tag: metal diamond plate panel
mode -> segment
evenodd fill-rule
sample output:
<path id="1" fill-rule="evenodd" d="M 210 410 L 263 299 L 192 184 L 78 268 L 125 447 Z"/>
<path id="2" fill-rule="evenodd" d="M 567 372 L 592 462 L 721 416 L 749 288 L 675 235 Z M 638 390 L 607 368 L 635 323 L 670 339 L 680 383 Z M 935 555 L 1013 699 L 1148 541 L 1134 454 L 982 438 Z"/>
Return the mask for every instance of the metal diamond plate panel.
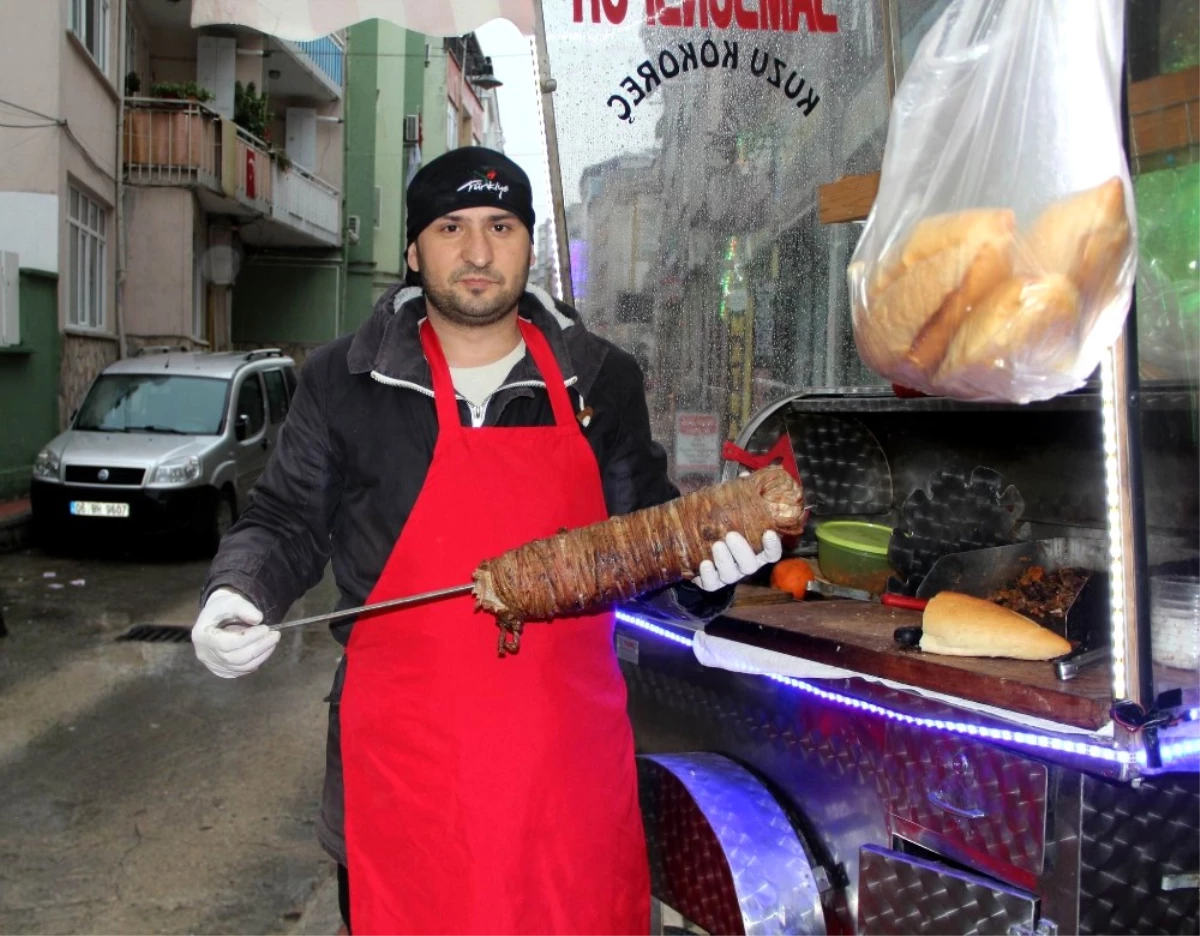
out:
<path id="1" fill-rule="evenodd" d="M 651 862 L 652 887 L 655 896 L 710 932 L 758 934 L 824 934 L 826 930 L 818 886 L 804 849 L 782 808 L 752 774 L 726 758 L 711 753 L 639 757 L 639 788 Z"/>
<path id="2" fill-rule="evenodd" d="M 1200 778 L 1195 773 L 1149 778 L 1138 787 L 1112 783 L 1086 776 L 1084 782 L 1080 933 L 1197 934 L 1200 930 L 1200 892 L 1194 876 L 1200 871 Z"/>
<path id="3" fill-rule="evenodd" d="M 789 433 L 806 498 L 815 516 L 838 516 L 856 514 L 878 514 L 887 512 L 893 506 L 893 485 L 887 458 L 875 437 L 859 420 L 843 415 L 796 412 L 785 406 L 770 415 L 753 432 L 744 447 L 751 452 L 763 452 L 770 448 L 785 430 Z"/>
<path id="4" fill-rule="evenodd" d="M 1032 896 L 981 878 L 950 870 L 940 865 L 873 846 L 864 846 L 860 859 L 858 933 L 863 934 L 886 934 L 892 936 L 907 934 L 1004 934 L 1014 926 L 1026 926 L 1032 931 L 1037 902 Z"/>
<path id="5" fill-rule="evenodd" d="M 891 815 L 917 828 L 921 845 L 967 862 L 981 870 L 1030 888 L 1043 870 L 1046 834 L 1048 767 L 980 742 L 894 723 L 887 727 L 887 745 L 884 766 L 887 804 Z M 912 834 L 909 828 L 895 828 L 900 834 Z M 1010 868 L 1018 869 L 1026 874 L 1005 873 Z"/>
<path id="6" fill-rule="evenodd" d="M 792 690 L 760 679 L 701 667 L 688 650 L 642 642 L 639 666 L 623 665 L 629 692 L 630 712 L 640 752 L 718 751 L 749 765 L 769 781 L 772 790 L 805 830 L 805 841 L 836 890 L 826 894 L 826 917 L 843 932 L 853 932 L 856 918 L 859 847 L 863 842 L 889 842 L 881 783 L 884 736 L 884 720 L 865 713 L 798 700 Z"/>

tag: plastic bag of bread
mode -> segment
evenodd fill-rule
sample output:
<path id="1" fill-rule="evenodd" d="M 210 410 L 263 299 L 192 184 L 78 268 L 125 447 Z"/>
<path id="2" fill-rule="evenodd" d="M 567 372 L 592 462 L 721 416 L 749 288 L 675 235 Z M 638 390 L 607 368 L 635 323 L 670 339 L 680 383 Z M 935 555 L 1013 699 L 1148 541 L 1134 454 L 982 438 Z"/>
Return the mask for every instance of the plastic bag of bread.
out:
<path id="1" fill-rule="evenodd" d="M 890 381 L 926 393 L 967 400 L 1025 402 L 1053 397 L 1083 385 L 1121 330 L 1130 303 L 1136 255 L 1132 190 L 1121 141 L 1120 88 L 1124 20 L 1121 0 L 1076 2 L 953 0 L 923 40 L 894 98 L 879 191 L 848 271 L 856 344 L 866 364 Z"/>

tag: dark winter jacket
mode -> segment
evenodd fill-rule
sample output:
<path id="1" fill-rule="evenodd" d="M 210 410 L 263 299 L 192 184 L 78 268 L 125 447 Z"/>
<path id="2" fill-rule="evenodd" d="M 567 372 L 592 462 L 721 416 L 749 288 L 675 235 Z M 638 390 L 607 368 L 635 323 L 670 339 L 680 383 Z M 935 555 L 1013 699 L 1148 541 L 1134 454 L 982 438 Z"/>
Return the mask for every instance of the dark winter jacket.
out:
<path id="1" fill-rule="evenodd" d="M 379 301 L 370 319 L 355 334 L 319 348 L 307 360 L 275 452 L 251 494 L 250 505 L 221 544 L 204 589 L 205 597 L 218 587 L 233 587 L 262 610 L 268 623 L 280 620 L 294 601 L 319 581 L 330 558 L 342 608 L 364 603 L 383 568 L 423 485 L 438 433 L 429 368 L 420 345 L 418 327 L 425 310 L 421 291 L 395 287 Z M 623 514 L 672 499 L 679 493 L 667 476 L 665 452 L 652 440 L 641 369 L 630 355 L 585 329 L 575 311 L 533 288 L 521 300 L 520 313 L 544 332 L 555 354 L 574 406 L 592 411 L 583 431 L 597 458 L 609 514 Z M 541 376 L 527 353 L 481 413 L 484 426 L 552 426 L 553 413 Z M 339 669 L 332 694 L 325 801 L 319 830 L 326 849 L 343 861 L 340 755 L 336 716 L 343 672 Z M 709 595 L 687 582 L 642 600 L 660 615 L 696 622 L 711 618 L 728 606 L 730 590 Z M 347 643 L 352 622 L 333 626 L 335 639 Z M 471 405 L 459 399 L 463 425 L 472 425 Z"/>

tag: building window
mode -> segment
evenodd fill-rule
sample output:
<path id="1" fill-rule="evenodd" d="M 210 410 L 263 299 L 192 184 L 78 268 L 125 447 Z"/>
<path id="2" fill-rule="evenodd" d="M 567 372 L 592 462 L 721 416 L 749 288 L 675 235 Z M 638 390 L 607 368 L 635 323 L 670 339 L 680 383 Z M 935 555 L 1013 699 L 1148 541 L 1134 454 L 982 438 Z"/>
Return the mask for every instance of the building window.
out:
<path id="1" fill-rule="evenodd" d="M 67 313 L 67 325 L 96 330 L 104 329 L 106 325 L 106 245 L 107 211 L 72 186 L 69 198 L 69 303 Z"/>
<path id="2" fill-rule="evenodd" d="M 126 22 L 124 75 L 127 76 L 132 73 L 140 75 L 139 61 L 140 57 L 140 51 L 139 47 L 140 39 L 139 32 L 133 20 L 130 16 Z M 148 87 L 144 92 L 143 96 L 150 96 Z"/>
<path id="3" fill-rule="evenodd" d="M 458 109 L 452 104 L 448 104 L 446 130 L 446 148 L 449 149 L 457 148 L 459 135 L 458 130 Z"/>
<path id="4" fill-rule="evenodd" d="M 110 0 L 69 0 L 70 8 L 70 28 L 91 55 L 102 72 L 107 74 L 108 54 L 108 25 Z"/>

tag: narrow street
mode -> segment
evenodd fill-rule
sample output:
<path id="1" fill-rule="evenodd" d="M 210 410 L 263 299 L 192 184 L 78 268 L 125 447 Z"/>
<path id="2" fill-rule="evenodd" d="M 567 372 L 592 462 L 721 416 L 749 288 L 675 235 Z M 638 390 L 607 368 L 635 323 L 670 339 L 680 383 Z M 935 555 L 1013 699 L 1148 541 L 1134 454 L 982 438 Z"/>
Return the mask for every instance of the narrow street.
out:
<path id="1" fill-rule="evenodd" d="M 0 641 L 0 894 L 0 933 L 259 933 L 332 932 L 337 920 L 330 862 L 316 843 L 314 825 L 323 775 L 326 709 L 324 699 L 341 650 L 323 628 L 288 632 L 265 668 L 246 678 L 223 681 L 197 663 L 189 642 L 118 641 L 133 625 L 191 625 L 207 562 L 142 556 L 65 558 L 27 551 L 0 556 L 0 601 L 8 632 Z M 327 580 L 293 610 L 293 617 L 330 609 L 333 586 Z"/>

